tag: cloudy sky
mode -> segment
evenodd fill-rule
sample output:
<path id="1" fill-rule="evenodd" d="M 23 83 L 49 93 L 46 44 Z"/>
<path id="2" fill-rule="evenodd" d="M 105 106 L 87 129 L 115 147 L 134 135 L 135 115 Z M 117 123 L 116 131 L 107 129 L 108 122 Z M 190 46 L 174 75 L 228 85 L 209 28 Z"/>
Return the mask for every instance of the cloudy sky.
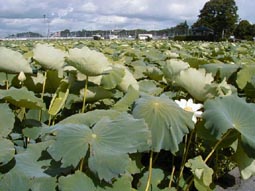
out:
<path id="1" fill-rule="evenodd" d="M 186 20 L 190 25 L 195 22 L 200 11 L 208 0 L 46 0 L 42 1 L 38 0 L 0 0 L 0 38 L 8 35 L 27 31 L 38 32 L 44 35 L 47 35 L 47 27 L 48 23 L 51 32 L 55 32 L 60 30 L 69 29 L 72 31 L 86 29 L 86 30 L 103 29 L 133 29 L 137 28 L 152 29 L 160 29 L 172 27 Z M 235 0 L 238 7 L 238 13 L 241 19 L 246 19 L 255 25 L 255 13 L 254 9 L 255 5 L 255 0 Z"/>

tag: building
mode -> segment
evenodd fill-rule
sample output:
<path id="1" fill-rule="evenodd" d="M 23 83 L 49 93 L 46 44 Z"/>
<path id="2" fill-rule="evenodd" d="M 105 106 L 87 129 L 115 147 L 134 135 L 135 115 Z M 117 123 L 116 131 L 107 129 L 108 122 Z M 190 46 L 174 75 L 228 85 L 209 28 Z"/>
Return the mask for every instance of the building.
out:
<path id="1" fill-rule="evenodd" d="M 138 34 L 138 38 L 139 40 L 143 40 L 152 39 L 153 37 L 153 35 L 151 34 Z"/>

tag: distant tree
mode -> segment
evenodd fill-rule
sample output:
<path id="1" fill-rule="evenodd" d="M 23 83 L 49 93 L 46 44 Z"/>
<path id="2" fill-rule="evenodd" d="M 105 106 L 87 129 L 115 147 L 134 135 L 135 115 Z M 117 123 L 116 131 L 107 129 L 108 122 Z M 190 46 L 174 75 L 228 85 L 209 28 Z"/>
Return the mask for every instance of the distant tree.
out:
<path id="1" fill-rule="evenodd" d="M 250 24 L 249 21 L 245 20 L 242 20 L 237 26 L 234 32 L 235 37 L 239 39 L 242 39 L 251 40 L 253 36 L 253 25 Z"/>
<path id="2" fill-rule="evenodd" d="M 65 29 L 65 30 L 60 32 L 62 38 L 63 37 L 69 37 L 70 35 L 71 34 L 69 29 Z"/>
<path id="3" fill-rule="evenodd" d="M 179 35 L 186 35 L 189 29 L 189 27 L 187 23 L 187 21 L 183 22 L 175 26 L 175 32 Z"/>
<path id="4" fill-rule="evenodd" d="M 234 0 L 211 0 L 206 3 L 205 4 L 203 8 L 200 12 L 198 20 L 193 24 L 193 27 L 205 26 L 210 28 L 214 30 L 214 35 L 215 33 L 216 38 L 227 37 L 231 34 L 232 34 L 235 28 L 235 24 L 237 23 L 239 17 L 237 13 L 238 8 Z"/>

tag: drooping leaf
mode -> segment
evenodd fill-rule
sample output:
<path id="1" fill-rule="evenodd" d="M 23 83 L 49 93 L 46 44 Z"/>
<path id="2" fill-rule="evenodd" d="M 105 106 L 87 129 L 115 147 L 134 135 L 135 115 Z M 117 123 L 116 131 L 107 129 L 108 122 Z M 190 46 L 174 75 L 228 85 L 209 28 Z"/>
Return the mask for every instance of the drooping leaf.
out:
<path id="1" fill-rule="evenodd" d="M 164 76 L 168 82 L 169 82 L 173 81 L 175 76 L 178 75 L 181 71 L 186 69 L 190 67 L 188 63 L 181 61 L 183 60 L 174 59 L 170 59 L 172 60 L 167 60 L 166 63 L 163 68 L 163 72 Z"/>
<path id="2" fill-rule="evenodd" d="M 211 87 L 211 85 L 214 79 L 211 73 L 207 73 L 206 74 L 205 69 L 200 69 L 198 70 L 193 68 L 189 68 L 180 72 L 179 76 L 177 76 L 176 81 L 177 85 L 181 86 L 182 87 L 188 91 L 193 97 L 200 101 L 203 101 L 209 98 L 212 98 L 216 94 L 216 90 Z"/>
<path id="3" fill-rule="evenodd" d="M 111 69 L 104 72 L 107 73 L 103 75 L 101 81 L 101 86 L 105 88 L 106 89 L 112 89 L 114 88 L 121 82 L 123 77 L 124 77 L 125 73 L 124 69 L 115 67 L 114 67 Z"/>
<path id="4" fill-rule="evenodd" d="M 249 64 L 251 65 L 244 65 L 242 69 L 237 73 L 237 78 L 236 82 L 237 82 L 239 88 L 241 89 L 245 88 L 245 87 L 248 82 L 252 82 L 253 78 L 255 75 L 255 65 L 253 64 Z"/>
<path id="5" fill-rule="evenodd" d="M 12 87 L 8 90 L 0 90 L 0 99 L 4 99 L 10 103 L 16 106 L 21 107 L 32 109 L 45 109 L 45 104 L 40 98 L 36 97 L 32 91 L 28 91 L 27 88 L 23 87 L 19 89 Z"/>
<path id="6" fill-rule="evenodd" d="M 13 130 L 15 120 L 15 116 L 14 114 L 7 104 L 0 104 L 0 137 L 6 137 L 10 132 L 11 134 L 12 128 Z"/>
<path id="7" fill-rule="evenodd" d="M 54 116 L 63 108 L 66 101 L 67 97 L 69 94 L 70 85 L 67 80 L 62 80 L 59 87 L 58 88 L 51 101 L 48 112 L 49 112 L 49 114 Z"/>
<path id="8" fill-rule="evenodd" d="M 55 70 L 61 70 L 63 67 L 65 60 L 66 52 L 56 48 L 49 44 L 36 44 L 34 49 L 33 50 L 34 55 L 33 57 L 44 69 Z"/>
<path id="9" fill-rule="evenodd" d="M 213 169 L 212 169 L 206 165 L 201 156 L 197 156 L 197 157 L 188 160 L 188 162 L 184 165 L 189 168 L 190 168 L 194 176 L 194 180 L 195 186 L 199 191 L 211 191 L 210 185 L 212 182 Z"/>
<path id="10" fill-rule="evenodd" d="M 127 92 L 124 97 L 119 100 L 112 108 L 113 109 L 119 111 L 127 111 L 128 109 L 134 102 L 139 96 L 139 92 L 136 90 L 131 86 L 129 86 L 129 88 Z"/>
<path id="11" fill-rule="evenodd" d="M 157 67 L 153 66 L 149 67 L 147 67 L 147 69 L 145 73 L 145 75 L 149 77 L 151 79 L 156 81 L 160 81 L 161 80 L 163 76 L 163 72 Z"/>
<path id="12" fill-rule="evenodd" d="M 203 64 L 205 65 L 201 65 L 200 68 L 205 68 L 208 73 L 212 73 L 214 77 L 215 75 L 216 77 L 217 72 L 219 72 L 220 76 L 221 79 L 226 78 L 228 80 L 229 77 L 240 68 L 240 66 L 236 64 Z"/>
<path id="13" fill-rule="evenodd" d="M 59 179 L 59 181 L 58 185 L 61 191 L 79 191 L 83 190 L 90 191 L 96 191 L 96 187 L 93 182 L 90 178 L 80 171 L 76 171 L 75 174 L 69 175 L 65 177 L 61 176 Z"/>
<path id="14" fill-rule="evenodd" d="M 134 77 L 132 73 L 127 69 L 128 68 L 122 65 L 116 65 L 116 67 L 118 67 L 122 69 L 124 69 L 125 72 L 124 77 L 123 77 L 121 82 L 119 83 L 117 87 L 122 91 L 124 92 L 128 92 L 127 91 L 130 85 L 131 86 L 135 89 L 138 90 L 139 90 L 139 85 L 137 81 Z"/>
<path id="15" fill-rule="evenodd" d="M 7 164 L 14 156 L 15 155 L 15 151 L 13 142 L 7 139 L 1 138 L 0 136 L 0 166 Z"/>
<path id="16" fill-rule="evenodd" d="M 144 119 L 148 125 L 152 133 L 152 147 L 153 151 L 158 152 L 162 149 L 169 150 L 173 153 L 177 152 L 179 149 L 179 144 L 182 140 L 184 135 L 188 133 L 189 129 L 193 128 L 194 124 L 192 120 L 193 113 L 185 111 L 181 108 L 172 100 L 167 97 L 162 95 L 163 96 L 157 97 L 149 96 L 145 96 L 137 100 L 133 112 L 133 117 L 140 119 Z"/>
<path id="17" fill-rule="evenodd" d="M 22 71 L 25 73 L 32 73 L 32 69 L 27 60 L 23 57 L 21 53 L 12 50 L 4 47 L 0 47 L 0 71 L 2 72 L 15 73 L 19 73 Z"/>
<path id="18" fill-rule="evenodd" d="M 213 135 L 218 139 L 225 133 L 230 129 L 234 129 L 241 134 L 241 141 L 244 147 L 244 149 L 249 156 L 255 156 L 255 141 L 253 137 L 255 136 L 254 126 L 255 110 L 254 104 L 248 104 L 245 100 L 233 95 L 230 96 L 226 96 L 222 98 L 217 98 L 213 100 L 209 100 L 205 102 L 204 106 L 205 110 L 203 116 L 204 119 L 206 120 L 205 127 L 210 130 Z"/>
<path id="19" fill-rule="evenodd" d="M 84 46 L 83 48 L 79 49 L 77 48 L 69 49 L 69 53 L 67 57 L 66 58 L 66 62 L 70 65 L 74 67 L 82 73 L 88 76 L 94 76 L 101 75 L 104 71 L 108 69 L 111 64 L 109 62 L 105 56 L 101 53 L 94 50 L 90 50 L 89 48 Z"/>

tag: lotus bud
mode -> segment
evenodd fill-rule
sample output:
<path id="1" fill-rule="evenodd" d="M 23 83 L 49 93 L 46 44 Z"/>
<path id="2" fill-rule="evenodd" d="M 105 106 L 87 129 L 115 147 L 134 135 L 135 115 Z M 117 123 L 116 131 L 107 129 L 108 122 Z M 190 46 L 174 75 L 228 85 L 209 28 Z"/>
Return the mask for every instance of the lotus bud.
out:
<path id="1" fill-rule="evenodd" d="M 18 80 L 21 82 L 25 81 L 26 79 L 26 77 L 23 71 L 21 71 L 18 76 Z"/>

